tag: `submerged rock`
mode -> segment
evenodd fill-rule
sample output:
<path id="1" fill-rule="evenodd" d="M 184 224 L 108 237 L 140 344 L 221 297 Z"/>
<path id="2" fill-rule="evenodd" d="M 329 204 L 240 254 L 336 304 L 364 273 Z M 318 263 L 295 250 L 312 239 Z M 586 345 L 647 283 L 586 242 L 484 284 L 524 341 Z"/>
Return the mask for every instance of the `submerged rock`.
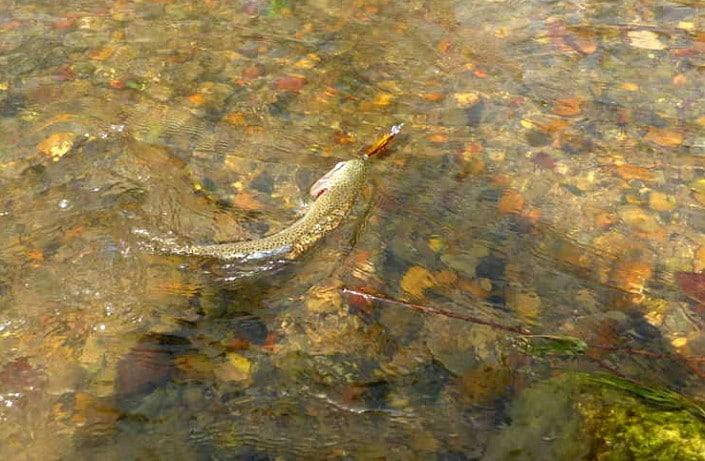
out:
<path id="1" fill-rule="evenodd" d="M 176 369 L 174 358 L 190 350 L 190 342 L 185 338 L 173 335 L 150 333 L 144 337 L 134 346 L 132 350 L 121 359 L 117 366 L 117 378 L 115 384 L 115 394 L 122 399 L 151 393 L 155 389 L 168 381 Z"/>
<path id="2" fill-rule="evenodd" d="M 516 400 L 510 414 L 513 422 L 491 441 L 483 460 L 554 460 L 586 460 L 590 459 L 609 460 L 637 459 L 642 460 L 702 460 L 705 452 L 705 420 L 695 414 L 703 410 L 671 391 L 648 388 L 615 377 L 599 375 L 565 375 L 536 385 L 528 389 Z"/>
<path id="3" fill-rule="evenodd" d="M 452 373 L 460 376 L 467 372 L 489 364 L 493 366 L 501 362 L 502 357 L 499 345 L 503 335 L 488 327 L 470 324 L 442 317 L 432 317 L 426 321 L 426 343 L 435 360 L 436 360 Z"/>

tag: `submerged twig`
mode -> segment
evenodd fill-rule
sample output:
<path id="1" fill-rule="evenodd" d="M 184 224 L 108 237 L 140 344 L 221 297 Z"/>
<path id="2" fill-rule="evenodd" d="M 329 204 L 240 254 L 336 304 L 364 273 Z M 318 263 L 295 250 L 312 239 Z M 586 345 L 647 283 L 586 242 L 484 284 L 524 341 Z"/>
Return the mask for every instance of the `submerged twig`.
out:
<path id="1" fill-rule="evenodd" d="M 341 291 L 345 294 L 359 296 L 368 301 L 374 301 L 397 305 L 426 314 L 442 316 L 461 320 L 472 323 L 488 326 L 492 328 L 522 335 L 529 335 L 531 332 L 521 327 L 516 327 L 505 325 L 466 314 L 462 314 L 441 308 L 433 307 L 377 296 L 351 289 L 343 288 Z"/>
<path id="2" fill-rule="evenodd" d="M 589 351 L 623 352 L 658 359 L 669 359 L 685 363 L 688 368 L 700 378 L 705 380 L 705 373 L 698 368 L 696 364 L 705 361 L 705 356 L 686 356 L 670 353 L 661 353 L 633 348 L 586 343 L 578 338 L 556 335 L 536 335 L 521 327 L 510 326 L 441 308 L 422 305 L 394 299 L 382 297 L 347 288 L 341 288 L 343 294 L 358 296 L 368 301 L 375 301 L 399 306 L 429 315 L 443 316 L 485 326 L 519 335 L 522 339 L 528 342 L 526 352 L 530 355 L 551 355 L 555 353 L 561 353 L 569 355 L 582 355 L 619 377 L 626 378 L 623 373 Z M 532 344 L 530 340 L 547 340 L 553 343 L 549 345 Z"/>

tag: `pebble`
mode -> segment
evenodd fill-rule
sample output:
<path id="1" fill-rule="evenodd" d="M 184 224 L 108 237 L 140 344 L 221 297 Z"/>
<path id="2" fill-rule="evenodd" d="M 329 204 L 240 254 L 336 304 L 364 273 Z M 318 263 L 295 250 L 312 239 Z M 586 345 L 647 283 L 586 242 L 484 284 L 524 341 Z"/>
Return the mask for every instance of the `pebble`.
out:
<path id="1" fill-rule="evenodd" d="M 705 303 L 705 274 L 701 273 L 685 272 L 676 272 L 675 278 L 681 289 L 687 296 L 701 303 Z"/>
<path id="2" fill-rule="evenodd" d="M 71 150 L 74 144 L 76 134 L 71 132 L 59 132 L 51 135 L 37 145 L 37 149 L 42 153 L 51 157 L 55 161 L 57 161 Z"/>
<path id="3" fill-rule="evenodd" d="M 107 59 L 113 55 L 114 49 L 108 47 L 95 50 L 89 53 L 89 57 L 94 60 L 103 61 Z"/>
<path id="4" fill-rule="evenodd" d="M 441 257 L 441 261 L 449 267 L 469 277 L 475 277 L 475 270 L 480 260 L 489 254 L 489 250 L 486 246 L 479 243 L 475 243 L 468 248 L 461 251 L 454 249 L 444 252 Z"/>
<path id="5" fill-rule="evenodd" d="M 207 379 L 212 378 L 214 366 L 211 360 L 206 356 L 195 354 L 190 354 L 178 357 L 174 361 L 175 366 L 183 376 L 192 379 Z"/>
<path id="6" fill-rule="evenodd" d="M 327 312 L 336 312 L 342 305 L 343 301 L 338 286 L 331 284 L 332 285 L 320 286 L 313 286 L 308 292 L 305 303 L 307 310 L 320 313 Z"/>
<path id="7" fill-rule="evenodd" d="M 613 213 L 605 211 L 599 211 L 595 216 L 595 223 L 596 227 L 604 229 L 611 226 L 617 222 L 617 216 Z"/>
<path id="8" fill-rule="evenodd" d="M 693 267 L 694 271 L 699 272 L 705 270 L 705 245 L 700 245 L 695 251 L 694 256 Z"/>
<path id="9" fill-rule="evenodd" d="M 253 65 L 243 69 L 242 73 L 242 77 L 246 79 L 254 79 L 261 76 L 265 74 L 265 68 L 260 65 Z"/>
<path id="10" fill-rule="evenodd" d="M 486 166 L 484 161 L 481 157 L 477 156 L 473 156 L 466 159 L 458 176 L 460 178 L 470 175 L 471 176 L 477 176 L 481 174 L 485 171 Z"/>
<path id="11" fill-rule="evenodd" d="M 438 450 L 441 444 L 433 435 L 433 434 L 427 431 L 417 431 L 411 441 L 411 446 L 415 453 L 422 452 L 434 452 Z"/>
<path id="12" fill-rule="evenodd" d="M 126 354 L 120 360 L 117 365 L 117 374 L 115 382 L 115 395 L 126 397 L 149 393 L 164 383 L 171 377 L 174 367 L 173 358 L 190 347 L 187 339 L 169 334 L 150 333 L 140 339 L 136 345 Z"/>
<path id="13" fill-rule="evenodd" d="M 96 397 L 86 392 L 77 392 L 74 397 L 74 412 L 72 416 L 72 422 L 78 426 L 84 426 L 88 427 L 92 430 L 96 430 L 96 427 L 112 427 L 117 421 L 122 414 L 117 409 L 103 402 Z"/>
<path id="14" fill-rule="evenodd" d="M 694 181 L 689 185 L 692 191 L 693 197 L 701 204 L 705 204 L 705 179 L 699 179 Z"/>
<path id="15" fill-rule="evenodd" d="M 662 50 L 666 48 L 666 45 L 660 41 L 658 34 L 648 30 L 638 30 L 636 31 L 629 31 L 627 34 L 628 39 L 631 46 L 636 48 L 652 50 Z"/>
<path id="16" fill-rule="evenodd" d="M 637 179 L 647 181 L 655 180 L 655 176 L 649 169 L 633 165 L 624 164 L 614 166 L 614 169 L 619 177 L 626 180 L 630 180 Z"/>
<path id="17" fill-rule="evenodd" d="M 667 212 L 671 211 L 675 208 L 676 204 L 675 198 L 664 193 L 656 191 L 652 191 L 649 195 L 649 207 L 655 211 L 662 212 Z"/>
<path id="18" fill-rule="evenodd" d="M 683 142 L 683 135 L 680 131 L 654 127 L 650 127 L 647 133 L 644 137 L 644 140 L 651 142 L 663 147 L 673 147 L 681 145 Z"/>
<path id="19" fill-rule="evenodd" d="M 382 107 L 388 106 L 391 103 L 394 98 L 393 94 L 388 93 L 384 92 L 386 93 L 378 93 L 372 101 L 373 106 Z"/>
<path id="20" fill-rule="evenodd" d="M 438 102 L 444 99 L 445 98 L 445 94 L 438 92 L 430 92 L 428 93 L 424 93 L 420 94 L 420 97 L 425 100 L 431 102 Z"/>
<path id="21" fill-rule="evenodd" d="M 576 98 L 566 98 L 562 99 L 558 99 L 554 104 L 553 111 L 556 115 L 570 117 L 576 116 L 581 114 L 584 102 L 582 99 Z"/>
<path id="22" fill-rule="evenodd" d="M 541 299 L 534 291 L 521 291 L 512 291 L 508 294 L 507 301 L 508 306 L 515 310 L 520 317 L 525 320 L 534 320 L 539 316 L 541 305 Z"/>
<path id="23" fill-rule="evenodd" d="M 400 286 L 402 290 L 416 298 L 420 298 L 424 296 L 424 291 L 429 288 L 434 287 L 437 283 L 435 276 L 431 272 L 424 268 L 419 266 L 413 266 L 405 273 L 400 282 Z"/>
<path id="24" fill-rule="evenodd" d="M 476 404 L 485 405 L 490 403 L 499 396 L 506 392 L 510 386 L 512 377 L 510 372 L 506 367 L 492 365 L 467 370 L 460 378 L 459 383 L 461 392 L 464 399 L 470 404 Z"/>
<path id="25" fill-rule="evenodd" d="M 492 288 L 492 283 L 490 279 L 485 278 L 481 278 L 477 280 L 473 280 L 469 281 L 461 279 L 458 285 L 464 292 L 468 293 L 472 296 L 476 297 L 480 299 L 485 299 L 490 295 Z"/>
<path id="26" fill-rule="evenodd" d="M 593 54 L 598 48 L 598 42 L 592 37 L 585 35 L 575 35 L 574 37 L 568 38 L 569 37 L 564 38 L 564 41 L 569 41 L 572 46 L 578 51 L 586 55 Z"/>
<path id="27" fill-rule="evenodd" d="M 620 209 L 619 215 L 623 222 L 638 232 L 652 236 L 659 237 L 663 236 L 665 232 L 663 228 L 656 218 L 641 208 L 636 206 L 625 206 Z"/>
<path id="28" fill-rule="evenodd" d="M 284 91 L 297 92 L 301 90 L 307 82 L 306 78 L 302 76 L 294 75 L 287 75 L 277 79 L 274 83 L 275 89 L 280 91 Z"/>
<path id="29" fill-rule="evenodd" d="M 498 208 L 500 213 L 507 214 L 516 214 L 521 212 L 524 208 L 525 204 L 525 200 L 523 196 L 517 191 L 512 189 L 507 189 L 502 195 L 498 204 Z"/>
<path id="30" fill-rule="evenodd" d="M 300 69 L 310 69 L 316 66 L 321 60 L 321 59 L 318 55 L 314 53 L 310 53 L 305 57 L 300 60 L 293 66 Z"/>
<path id="31" fill-rule="evenodd" d="M 638 84 L 631 82 L 626 82 L 622 84 L 619 86 L 626 91 L 634 92 L 639 91 L 640 88 Z"/>
<path id="32" fill-rule="evenodd" d="M 448 370 L 455 374 L 460 375 L 477 368 L 478 364 L 495 364 L 498 360 L 498 343 L 505 333 L 500 333 L 487 327 L 465 323 L 442 317 L 432 317 L 426 321 L 426 341 L 429 349 L 435 358 Z"/>
<path id="33" fill-rule="evenodd" d="M 230 352 L 226 354 L 226 361 L 214 369 L 214 373 L 217 378 L 222 381 L 244 381 L 249 379 L 251 375 L 252 365 L 251 361 L 247 358 L 240 354 L 235 352 Z"/>
<path id="34" fill-rule="evenodd" d="M 621 290 L 634 294 L 641 294 L 646 284 L 651 277 L 653 272 L 652 266 L 649 262 L 638 260 L 626 260 L 624 261 L 618 261 L 614 266 L 610 276 L 610 280 L 613 285 Z"/>
<path id="35" fill-rule="evenodd" d="M 448 141 L 448 135 L 444 133 L 433 133 L 429 135 L 428 135 L 426 139 L 431 142 L 434 143 L 444 143 Z"/>
<path id="36" fill-rule="evenodd" d="M 454 98 L 456 102 L 459 106 L 464 107 L 469 106 L 475 103 L 479 100 L 479 94 L 472 92 L 468 92 L 466 93 L 455 93 Z"/>
<path id="37" fill-rule="evenodd" d="M 532 161 L 537 165 L 541 167 L 546 169 L 553 170 L 556 166 L 556 160 L 549 154 L 545 152 L 538 152 L 532 157 Z"/>
<path id="38" fill-rule="evenodd" d="M 435 279 L 440 285 L 449 286 L 453 286 L 456 282 L 458 278 L 457 273 L 453 271 L 449 270 L 440 270 L 435 275 Z"/>
<path id="39" fill-rule="evenodd" d="M 497 163 L 505 161 L 506 155 L 505 151 L 493 149 L 488 152 L 488 158 L 492 161 Z"/>
<path id="40" fill-rule="evenodd" d="M 446 246 L 444 239 L 440 236 L 436 235 L 434 235 L 429 238 L 427 243 L 429 247 L 433 252 L 437 253 L 444 249 Z"/>
<path id="41" fill-rule="evenodd" d="M 232 125 L 237 126 L 244 126 L 245 124 L 245 116 L 243 113 L 239 112 L 230 112 L 232 113 L 228 113 L 224 118 L 224 121 Z"/>

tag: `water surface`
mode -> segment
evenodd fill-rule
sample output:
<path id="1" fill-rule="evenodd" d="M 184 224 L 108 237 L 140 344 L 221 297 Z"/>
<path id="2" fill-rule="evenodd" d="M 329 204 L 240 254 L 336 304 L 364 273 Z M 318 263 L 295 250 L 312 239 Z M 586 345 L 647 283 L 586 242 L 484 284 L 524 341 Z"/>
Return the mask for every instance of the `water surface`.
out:
<path id="1" fill-rule="evenodd" d="M 705 398 L 705 334 L 705 113 L 702 84 L 705 67 L 705 8 L 696 1 L 513 1 L 220 0 L 0 1 L 0 455 L 8 459 L 705 459 L 705 433 L 699 401 Z M 233 241 L 264 235 L 287 226 L 306 208 L 308 188 L 319 176 L 401 121 L 406 127 L 384 158 L 374 161 L 369 185 L 346 222 L 308 255 L 283 269 L 230 281 L 234 268 L 218 262 L 150 253 L 135 229 L 195 242 Z M 369 299 L 356 291 L 407 304 Z"/>

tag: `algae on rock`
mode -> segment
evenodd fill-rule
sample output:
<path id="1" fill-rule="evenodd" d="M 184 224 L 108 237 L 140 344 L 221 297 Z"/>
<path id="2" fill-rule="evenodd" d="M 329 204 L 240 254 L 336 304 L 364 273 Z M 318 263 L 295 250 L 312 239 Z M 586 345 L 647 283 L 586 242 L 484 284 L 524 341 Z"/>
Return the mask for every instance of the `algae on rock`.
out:
<path id="1" fill-rule="evenodd" d="M 651 393 L 631 392 L 623 386 L 613 385 L 604 379 L 592 379 L 592 375 L 574 375 L 570 374 L 551 379 L 527 389 L 516 401 L 510 413 L 513 422 L 490 441 L 484 460 L 529 460 L 533 459 L 554 460 L 585 460 L 589 459 L 608 460 L 638 459 L 661 460 L 705 460 L 705 422 L 697 416 L 685 405 L 655 405 L 651 399 L 639 397 L 659 391 L 646 388 Z M 658 395 L 673 394 L 669 391 Z"/>

